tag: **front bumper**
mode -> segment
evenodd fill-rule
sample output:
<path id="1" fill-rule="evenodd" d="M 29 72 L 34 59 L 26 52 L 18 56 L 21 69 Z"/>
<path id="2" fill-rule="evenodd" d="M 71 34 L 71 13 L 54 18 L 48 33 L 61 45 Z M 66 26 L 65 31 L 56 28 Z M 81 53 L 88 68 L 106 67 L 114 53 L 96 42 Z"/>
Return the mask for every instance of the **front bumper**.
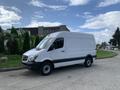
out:
<path id="1" fill-rule="evenodd" d="M 36 70 L 40 69 L 41 63 L 42 62 L 23 62 L 21 63 L 27 67 L 25 68 L 31 69 L 35 69 Z"/>

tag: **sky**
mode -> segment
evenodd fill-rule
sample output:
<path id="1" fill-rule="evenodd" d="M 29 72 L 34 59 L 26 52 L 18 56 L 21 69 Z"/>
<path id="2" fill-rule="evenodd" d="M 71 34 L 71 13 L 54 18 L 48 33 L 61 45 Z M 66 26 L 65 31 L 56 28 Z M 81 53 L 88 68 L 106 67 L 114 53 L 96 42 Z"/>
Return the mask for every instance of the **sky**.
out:
<path id="1" fill-rule="evenodd" d="M 73 32 L 79 32 L 90 33 L 94 35 L 97 43 L 100 43 L 105 41 L 108 42 L 111 38 L 117 27 L 120 27 L 120 0 L 0 0 L 0 26 L 5 29 L 9 28 L 13 25 L 15 27 L 28 27 L 47 26 L 52 26 L 65 25 Z"/>

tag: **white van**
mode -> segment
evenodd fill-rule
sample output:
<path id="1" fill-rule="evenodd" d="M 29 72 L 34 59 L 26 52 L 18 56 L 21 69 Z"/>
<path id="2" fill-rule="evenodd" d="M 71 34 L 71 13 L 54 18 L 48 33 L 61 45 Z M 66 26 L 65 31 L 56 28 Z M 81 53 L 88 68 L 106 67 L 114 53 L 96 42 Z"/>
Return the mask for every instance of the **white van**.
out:
<path id="1" fill-rule="evenodd" d="M 46 75 L 50 74 L 54 68 L 76 64 L 78 64 L 82 62 L 84 62 L 84 64 L 86 67 L 90 67 L 95 59 L 96 57 L 96 45 L 95 40 L 93 35 L 89 34 L 74 32 L 70 32 L 60 31 L 62 32 L 58 32 L 47 35 L 35 48 L 24 53 L 22 57 L 22 63 L 28 67 L 28 69 L 33 70 L 38 70 L 42 73 L 40 74 Z"/>

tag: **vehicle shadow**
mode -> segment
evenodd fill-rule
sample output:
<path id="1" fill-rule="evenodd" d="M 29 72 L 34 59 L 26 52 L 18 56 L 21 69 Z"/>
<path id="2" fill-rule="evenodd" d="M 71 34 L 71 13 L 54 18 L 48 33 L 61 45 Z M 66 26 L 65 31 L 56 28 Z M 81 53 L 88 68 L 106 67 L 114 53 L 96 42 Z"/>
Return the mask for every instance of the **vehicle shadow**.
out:
<path id="1" fill-rule="evenodd" d="M 84 64 L 75 64 L 77 65 L 72 65 L 58 68 L 56 68 L 52 74 L 65 73 L 67 72 L 78 71 L 78 70 L 82 71 L 87 69 L 88 70 L 95 68 L 99 67 L 98 66 L 94 64 L 90 67 L 85 67 Z"/>
<path id="2" fill-rule="evenodd" d="M 78 70 L 82 72 L 82 71 L 87 70 L 96 69 L 100 66 L 94 64 L 90 67 L 88 68 L 86 67 L 82 64 L 77 64 L 75 65 L 67 66 L 54 69 L 51 75 L 49 75 L 47 76 L 57 75 L 61 74 L 59 75 L 65 74 L 76 71 L 78 71 Z M 32 77 L 37 77 L 42 76 L 39 72 L 31 71 L 26 69 L 22 74 L 23 76 Z"/>

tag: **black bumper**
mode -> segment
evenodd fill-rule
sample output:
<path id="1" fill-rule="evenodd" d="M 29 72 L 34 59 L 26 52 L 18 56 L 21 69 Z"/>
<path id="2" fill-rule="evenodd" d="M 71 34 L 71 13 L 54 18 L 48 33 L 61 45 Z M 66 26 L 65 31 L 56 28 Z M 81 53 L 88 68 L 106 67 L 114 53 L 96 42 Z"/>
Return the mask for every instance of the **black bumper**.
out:
<path id="1" fill-rule="evenodd" d="M 41 63 L 42 62 L 29 62 L 25 63 L 23 62 L 21 63 L 27 67 L 25 68 L 31 69 L 35 69 L 36 70 L 40 69 Z"/>

